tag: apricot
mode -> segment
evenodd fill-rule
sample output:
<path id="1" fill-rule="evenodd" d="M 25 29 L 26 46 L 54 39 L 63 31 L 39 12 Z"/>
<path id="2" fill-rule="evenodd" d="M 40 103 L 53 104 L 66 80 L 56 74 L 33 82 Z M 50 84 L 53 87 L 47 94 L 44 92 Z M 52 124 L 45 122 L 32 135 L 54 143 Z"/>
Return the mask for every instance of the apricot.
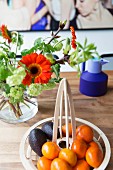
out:
<path id="1" fill-rule="evenodd" d="M 93 134 L 93 129 L 87 125 L 81 125 L 77 127 L 76 132 L 77 139 L 82 139 L 88 143 L 92 141 L 93 140 L 94 132 Z"/>
<path id="2" fill-rule="evenodd" d="M 78 160 L 76 165 L 75 166 L 74 168 L 73 166 L 73 170 L 90 170 L 90 167 L 87 162 L 83 159 L 79 160 Z"/>
<path id="3" fill-rule="evenodd" d="M 60 150 L 59 146 L 54 142 L 49 141 L 45 143 L 44 144 L 42 147 L 42 153 L 46 158 L 51 159 L 56 159 L 54 158 L 58 157 Z"/>
<path id="4" fill-rule="evenodd" d="M 73 151 L 69 149 L 65 148 L 61 150 L 59 154 L 59 158 L 63 159 L 64 160 L 69 163 L 72 167 L 75 166 L 75 165 L 77 161 L 77 157 L 74 151 Z"/>
<path id="5" fill-rule="evenodd" d="M 89 147 L 86 153 L 86 160 L 89 165 L 95 168 L 98 168 L 101 164 L 103 160 L 103 152 L 102 151 L 99 147 L 95 146 L 97 147 L 92 146 L 90 147 Z"/>
<path id="6" fill-rule="evenodd" d="M 67 162 L 62 159 L 58 158 L 56 158 L 52 161 L 51 166 L 51 170 L 72 170 L 72 168 Z"/>
<path id="7" fill-rule="evenodd" d="M 98 145 L 100 144 L 94 141 L 90 141 L 92 142 L 88 143 L 88 149 L 90 147 L 94 147 L 102 149 L 100 145 Z"/>
<path id="8" fill-rule="evenodd" d="M 71 149 L 76 153 L 77 157 L 77 158 L 81 159 L 84 158 L 88 147 L 85 141 L 84 141 L 80 139 L 76 139 L 72 144 Z"/>
<path id="9" fill-rule="evenodd" d="M 40 157 L 37 163 L 37 166 L 38 170 L 51 170 L 51 164 L 52 160 L 47 159 L 47 158 L 43 156 L 41 157 Z"/>
<path id="10" fill-rule="evenodd" d="M 72 135 L 72 126 L 70 122 L 68 125 L 69 133 L 69 137 L 73 136 Z M 63 135 L 66 136 L 66 125 L 63 125 L 62 128 Z"/>

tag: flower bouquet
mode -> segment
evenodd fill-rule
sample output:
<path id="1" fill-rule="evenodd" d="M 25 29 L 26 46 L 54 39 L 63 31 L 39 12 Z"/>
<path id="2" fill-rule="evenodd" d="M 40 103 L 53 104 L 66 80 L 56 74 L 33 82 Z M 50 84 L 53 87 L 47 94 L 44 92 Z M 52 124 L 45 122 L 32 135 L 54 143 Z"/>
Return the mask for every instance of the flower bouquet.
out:
<path id="1" fill-rule="evenodd" d="M 60 64 L 65 64 L 65 62 L 69 63 L 73 67 L 79 66 L 80 63 L 85 61 L 93 57 L 93 53 L 97 50 L 94 44 L 90 44 L 86 46 L 87 40 L 84 44 L 86 50 L 84 53 L 84 49 L 80 43 L 76 42 L 76 37 L 74 28 L 70 26 L 71 34 L 72 34 L 71 38 L 62 39 L 58 34 L 65 27 L 66 21 L 59 23 L 59 29 L 54 33 L 52 32 L 50 38 L 43 39 L 40 37 L 36 39 L 33 46 L 29 49 L 22 50 L 21 53 L 22 59 L 21 57 L 20 61 L 17 55 L 18 50 L 20 50 L 23 43 L 23 38 L 21 34 L 15 31 L 9 31 L 5 25 L 2 25 L 0 28 L 1 41 L 0 42 L 0 90 L 1 94 L 0 101 L 0 112 L 2 112 L 7 103 L 13 113 L 18 120 L 22 116 L 22 112 L 20 103 L 27 106 L 29 108 L 29 103 L 36 105 L 30 99 L 30 97 L 36 97 L 43 92 L 41 91 L 48 90 L 54 88 L 57 83 L 59 83 L 62 78 L 60 76 Z M 53 54 L 62 50 L 63 57 L 61 58 Z M 89 55 L 85 55 L 86 51 Z M 79 72 L 79 67 L 77 67 L 77 68 Z M 54 78 L 53 76 L 54 73 Z"/>

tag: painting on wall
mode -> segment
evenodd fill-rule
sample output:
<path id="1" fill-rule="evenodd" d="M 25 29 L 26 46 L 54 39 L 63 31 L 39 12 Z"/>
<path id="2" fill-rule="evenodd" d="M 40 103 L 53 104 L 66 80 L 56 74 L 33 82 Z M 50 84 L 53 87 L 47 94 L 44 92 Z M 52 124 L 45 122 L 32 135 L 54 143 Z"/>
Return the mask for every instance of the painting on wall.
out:
<path id="1" fill-rule="evenodd" d="M 8 29 L 13 30 L 23 31 L 52 30 L 57 30 L 59 26 L 59 21 L 61 21 L 68 20 L 64 29 L 69 30 L 70 26 L 73 26 L 76 30 L 93 29 L 100 29 L 113 28 L 113 0 L 102 0 L 104 1 L 98 0 L 0 0 L 0 25 L 4 24 L 7 25 Z"/>

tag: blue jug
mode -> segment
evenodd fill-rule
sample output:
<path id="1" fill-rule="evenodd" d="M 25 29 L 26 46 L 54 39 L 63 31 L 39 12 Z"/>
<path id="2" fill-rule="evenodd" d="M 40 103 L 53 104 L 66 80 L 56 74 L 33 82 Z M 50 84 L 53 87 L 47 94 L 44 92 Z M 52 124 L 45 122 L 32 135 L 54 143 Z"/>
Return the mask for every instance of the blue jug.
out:
<path id="1" fill-rule="evenodd" d="M 89 96 L 95 97 L 104 95 L 107 91 L 107 85 L 108 79 L 108 75 L 103 72 L 102 69 L 102 65 L 108 63 L 108 61 L 104 59 L 91 59 L 86 62 L 87 63 L 82 63 L 83 70 L 82 70 L 83 72 L 81 73 L 80 80 L 80 84 L 79 89 L 82 94 Z M 87 66 L 87 68 L 84 67 Z"/>

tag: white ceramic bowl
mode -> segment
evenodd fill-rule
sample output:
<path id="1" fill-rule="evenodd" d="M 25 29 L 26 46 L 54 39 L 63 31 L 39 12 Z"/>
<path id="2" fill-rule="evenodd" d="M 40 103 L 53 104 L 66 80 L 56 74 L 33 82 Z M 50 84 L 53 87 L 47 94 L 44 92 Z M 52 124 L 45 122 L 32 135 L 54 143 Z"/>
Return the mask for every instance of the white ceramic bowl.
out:
<path id="1" fill-rule="evenodd" d="M 37 161 L 38 160 L 38 156 L 33 152 L 29 144 L 27 139 L 28 139 L 29 134 L 31 130 L 37 127 L 39 127 L 44 123 L 48 121 L 52 121 L 53 119 L 53 117 L 52 117 L 50 118 L 49 118 L 42 120 L 38 122 L 28 129 L 24 136 L 23 137 L 20 144 L 20 158 L 23 165 L 25 169 L 26 170 L 37 170 L 36 166 L 35 165 Z M 75 118 L 77 124 L 78 121 L 81 124 L 85 124 L 91 127 L 95 132 L 96 133 L 98 134 L 98 137 L 97 136 L 97 134 L 95 138 L 101 138 L 103 140 L 105 151 L 104 150 L 105 154 L 102 164 L 97 168 L 92 169 L 95 170 L 105 170 L 105 169 L 107 166 L 109 162 L 111 154 L 111 150 L 109 142 L 106 136 L 98 127 L 91 123 L 85 120 L 79 118 Z M 62 118 L 65 119 L 65 117 Z M 69 118 L 70 120 L 70 117 Z M 35 164 L 34 163 L 35 161 Z"/>

